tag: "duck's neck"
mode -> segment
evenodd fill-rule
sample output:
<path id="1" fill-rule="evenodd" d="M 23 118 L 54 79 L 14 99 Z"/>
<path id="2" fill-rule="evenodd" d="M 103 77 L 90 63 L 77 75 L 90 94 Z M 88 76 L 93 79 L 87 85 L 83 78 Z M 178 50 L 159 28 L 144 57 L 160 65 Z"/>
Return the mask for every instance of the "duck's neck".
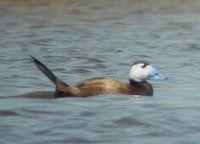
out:
<path id="1" fill-rule="evenodd" d="M 145 81 L 143 82 L 138 82 L 132 79 L 129 79 L 130 86 L 131 85 L 139 85 L 145 83 Z"/>
<path id="2" fill-rule="evenodd" d="M 153 89 L 150 83 L 146 82 L 147 81 L 142 82 L 138 82 L 130 79 L 129 81 L 131 86 L 136 87 L 138 92 L 138 95 L 142 95 L 151 96 L 153 95 Z"/>

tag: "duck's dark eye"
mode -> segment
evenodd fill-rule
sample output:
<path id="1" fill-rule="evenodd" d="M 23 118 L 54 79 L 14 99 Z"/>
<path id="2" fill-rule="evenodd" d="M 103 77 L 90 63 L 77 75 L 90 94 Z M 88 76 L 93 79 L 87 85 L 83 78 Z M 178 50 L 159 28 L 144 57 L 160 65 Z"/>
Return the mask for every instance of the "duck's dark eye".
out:
<path id="1" fill-rule="evenodd" d="M 146 66 L 149 64 L 145 63 L 141 66 L 143 69 L 146 68 Z"/>

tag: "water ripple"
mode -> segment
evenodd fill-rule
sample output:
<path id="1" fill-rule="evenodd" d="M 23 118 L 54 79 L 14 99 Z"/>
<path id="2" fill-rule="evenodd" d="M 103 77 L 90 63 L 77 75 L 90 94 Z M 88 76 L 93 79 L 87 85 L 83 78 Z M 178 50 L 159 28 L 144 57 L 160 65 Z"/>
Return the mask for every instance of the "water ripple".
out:
<path id="1" fill-rule="evenodd" d="M 200 131 L 199 120 L 200 115 L 199 86 L 199 36 L 200 23 L 199 14 L 199 6 L 197 0 L 186 1 L 170 0 L 155 2 L 153 0 L 147 1 L 120 0 L 110 1 L 103 0 L 94 2 L 86 0 L 78 1 L 34 1 L 16 1 L 2 0 L 0 4 L 0 36 L 1 40 L 0 45 L 0 89 L 1 93 L 0 100 L 0 143 L 7 144 L 13 143 L 18 144 L 53 143 L 111 143 L 115 144 L 134 143 L 147 144 L 151 143 L 174 144 L 198 144 L 200 140 L 199 135 Z M 81 80 L 91 77 L 107 76 L 121 79 L 127 82 L 129 66 L 135 61 L 140 60 L 148 61 L 157 67 L 169 80 L 165 82 L 151 82 L 154 88 L 154 97 L 140 97 L 116 95 L 109 95 L 86 98 L 38 99 L 22 98 L 23 94 L 38 91 L 48 92 L 52 97 L 55 87 L 28 59 L 30 54 L 37 57 L 46 65 L 60 78 L 70 84 L 74 84 Z"/>

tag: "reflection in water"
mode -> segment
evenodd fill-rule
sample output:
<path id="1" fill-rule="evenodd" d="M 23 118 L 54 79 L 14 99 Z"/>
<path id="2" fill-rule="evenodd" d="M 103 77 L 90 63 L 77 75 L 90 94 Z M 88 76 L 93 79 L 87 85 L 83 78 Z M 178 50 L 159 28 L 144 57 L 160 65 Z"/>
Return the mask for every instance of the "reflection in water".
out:
<path id="1" fill-rule="evenodd" d="M 198 32 L 200 28 L 199 7 L 199 0 L 188 1 L 176 0 L 157 1 L 151 0 L 111 0 L 91 1 L 87 0 L 75 1 L 69 0 L 47 1 L 1 0 L 0 5 L 0 75 L 0 89 L 1 93 L 0 106 L 0 132 L 1 138 L 0 143 L 97 143 L 167 143 L 199 143 L 199 99 L 197 93 L 199 93 L 199 62 L 200 36 Z M 35 68 L 28 59 L 29 54 L 37 57 L 53 70 L 57 76 L 71 85 L 86 78 L 102 76 L 118 78 L 127 81 L 128 66 L 137 60 L 145 60 L 150 62 L 169 78 L 168 82 L 158 83 L 152 82 L 156 93 L 153 98 L 141 97 L 107 96 L 88 98 L 84 99 L 76 98 L 46 100 L 15 98 L 16 95 L 34 91 L 54 91 L 54 85 Z M 12 95 L 12 98 L 4 98 Z"/>

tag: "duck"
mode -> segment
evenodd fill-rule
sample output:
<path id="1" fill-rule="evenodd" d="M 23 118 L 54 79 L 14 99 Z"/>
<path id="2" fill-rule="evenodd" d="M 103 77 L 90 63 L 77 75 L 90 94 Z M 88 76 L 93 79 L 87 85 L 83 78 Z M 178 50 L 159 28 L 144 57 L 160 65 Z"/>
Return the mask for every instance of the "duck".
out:
<path id="1" fill-rule="evenodd" d="M 164 75 L 159 74 L 155 67 L 148 63 L 143 61 L 139 61 L 135 62 L 130 66 L 129 75 L 129 83 L 124 82 L 116 79 L 103 77 L 96 77 L 88 79 L 78 82 L 75 86 L 71 86 L 65 82 L 56 77 L 53 72 L 37 59 L 31 55 L 30 54 L 30 59 L 33 64 L 52 82 L 55 84 L 55 90 L 53 96 L 54 98 L 75 97 L 88 97 L 92 96 L 109 95 L 115 94 L 126 95 L 130 95 L 149 96 L 153 96 L 153 89 L 152 85 L 146 80 L 166 80 L 169 78 L 162 76 Z"/>

